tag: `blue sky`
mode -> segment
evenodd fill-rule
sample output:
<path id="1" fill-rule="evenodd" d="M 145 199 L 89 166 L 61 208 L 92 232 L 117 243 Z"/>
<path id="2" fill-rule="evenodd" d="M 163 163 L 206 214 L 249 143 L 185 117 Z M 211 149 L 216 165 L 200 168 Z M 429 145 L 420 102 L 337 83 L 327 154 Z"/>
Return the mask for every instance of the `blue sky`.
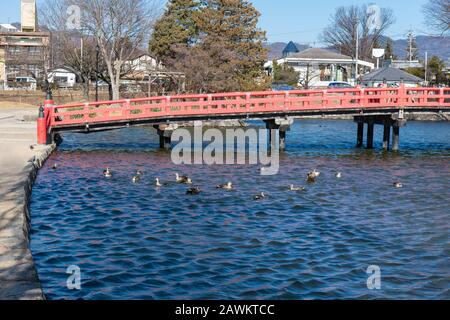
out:
<path id="1" fill-rule="evenodd" d="M 423 24 L 422 6 L 429 0 L 368 0 L 367 2 L 359 0 L 317 0 L 313 1 L 297 0 L 253 0 L 254 6 L 261 12 L 260 27 L 267 31 L 268 38 L 270 42 L 295 40 L 297 42 L 320 46 L 319 40 L 319 35 L 328 23 L 330 15 L 332 14 L 337 6 L 367 3 L 368 4 L 374 3 L 382 7 L 389 7 L 393 10 L 397 20 L 394 26 L 389 29 L 386 34 L 396 39 L 404 38 L 407 32 L 411 28 L 417 34 L 433 33 Z M 0 0 L 0 19 L 1 23 L 20 21 L 20 0 Z M 38 0 L 38 5 L 43 2 L 46 0 Z"/>

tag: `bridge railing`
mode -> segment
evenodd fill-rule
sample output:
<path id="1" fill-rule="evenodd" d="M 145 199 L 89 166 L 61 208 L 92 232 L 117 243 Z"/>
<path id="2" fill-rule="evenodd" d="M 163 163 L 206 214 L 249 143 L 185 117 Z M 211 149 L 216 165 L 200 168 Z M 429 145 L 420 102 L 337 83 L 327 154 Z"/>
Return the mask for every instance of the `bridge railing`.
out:
<path id="1" fill-rule="evenodd" d="M 236 92 L 232 93 L 165 96 L 144 98 L 69 104 L 46 108 L 46 121 L 48 129 L 56 127 L 103 122 L 116 122 L 143 119 L 190 116 L 242 114 L 251 113 L 286 113 L 305 110 L 335 110 L 355 108 L 361 109 L 376 108 L 431 107 L 441 108 L 450 106 L 450 88 L 407 88 L 403 86 L 399 88 L 362 88 L 319 90 L 299 90 L 278 92 L 274 91 L 260 92 Z"/>

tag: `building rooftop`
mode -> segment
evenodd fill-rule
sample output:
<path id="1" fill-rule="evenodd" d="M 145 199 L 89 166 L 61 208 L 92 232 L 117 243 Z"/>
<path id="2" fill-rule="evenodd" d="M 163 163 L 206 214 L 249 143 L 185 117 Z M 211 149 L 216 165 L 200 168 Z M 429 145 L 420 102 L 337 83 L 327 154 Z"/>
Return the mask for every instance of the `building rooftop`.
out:
<path id="1" fill-rule="evenodd" d="M 9 32 L 10 31 L 18 31 L 18 29 L 14 26 L 11 24 L 7 23 L 5 24 L 0 24 L 0 29 L 1 31 L 5 31 Z"/>
<path id="2" fill-rule="evenodd" d="M 416 83 L 419 82 L 423 82 L 424 80 L 418 77 L 408 73 L 400 69 L 390 67 L 386 67 L 374 71 L 370 73 L 363 76 L 361 81 L 397 81 L 412 82 Z"/>
<path id="3" fill-rule="evenodd" d="M 282 53 L 283 57 L 287 57 L 292 55 L 293 54 L 300 52 L 300 51 L 293 41 L 290 41 L 286 46 L 283 51 Z"/>
<path id="4" fill-rule="evenodd" d="M 340 54 L 330 50 L 319 48 L 310 48 L 300 52 L 292 55 L 288 58 L 309 59 L 319 59 L 340 60 L 352 60 L 352 57 Z"/>

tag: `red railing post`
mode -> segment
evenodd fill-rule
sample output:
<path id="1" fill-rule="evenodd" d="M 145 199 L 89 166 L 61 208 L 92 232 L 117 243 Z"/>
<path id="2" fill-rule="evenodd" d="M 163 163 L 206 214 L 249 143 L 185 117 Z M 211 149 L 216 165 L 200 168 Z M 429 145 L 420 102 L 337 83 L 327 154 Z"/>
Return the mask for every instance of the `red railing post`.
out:
<path id="1" fill-rule="evenodd" d="M 44 145 L 48 144 L 47 119 L 46 120 L 45 110 L 42 104 L 39 108 L 39 112 L 37 122 L 37 143 L 40 144 Z"/>
<path id="2" fill-rule="evenodd" d="M 39 107 L 39 112 L 37 122 L 37 143 L 46 145 L 51 143 L 49 125 L 50 125 L 48 120 L 50 112 L 50 108 L 53 108 L 54 102 L 51 90 L 49 86 L 46 93 L 46 98 L 44 101 L 44 105 Z"/>
<path id="3" fill-rule="evenodd" d="M 399 97 L 398 102 L 399 108 L 403 108 L 406 105 L 408 97 L 407 96 L 407 92 L 404 83 L 401 83 L 398 91 Z"/>
<path id="4" fill-rule="evenodd" d="M 327 90 L 322 90 L 322 108 L 326 108 L 328 104 L 327 97 Z"/>
<path id="5" fill-rule="evenodd" d="M 165 115 L 167 116 L 172 113 L 171 106 L 171 96 L 166 96 L 165 101 Z"/>
<path id="6" fill-rule="evenodd" d="M 359 96 L 360 107 L 364 108 L 367 104 L 366 98 L 365 95 L 365 89 L 361 87 L 359 88 L 359 92 L 360 98 Z"/>
<path id="7" fill-rule="evenodd" d="M 284 98 L 284 110 L 289 110 L 290 105 L 289 100 L 289 91 L 285 91 Z"/>

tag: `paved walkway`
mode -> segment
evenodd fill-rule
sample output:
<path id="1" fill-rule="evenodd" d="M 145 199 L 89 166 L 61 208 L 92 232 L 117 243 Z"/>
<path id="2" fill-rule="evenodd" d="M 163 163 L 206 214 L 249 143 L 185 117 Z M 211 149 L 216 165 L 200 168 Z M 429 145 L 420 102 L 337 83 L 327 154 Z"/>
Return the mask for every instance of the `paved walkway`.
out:
<path id="1" fill-rule="evenodd" d="M 0 115 L 0 300 L 8 299 L 43 299 L 43 295 L 29 246 L 28 234 L 29 230 L 29 219 L 28 204 L 32 186 L 38 168 L 51 151 L 53 147 L 41 146 L 36 146 L 36 122 L 31 120 L 37 113 L 37 109 L 8 109 L 0 108 Z M 31 150 L 30 145 L 35 146 Z"/>

